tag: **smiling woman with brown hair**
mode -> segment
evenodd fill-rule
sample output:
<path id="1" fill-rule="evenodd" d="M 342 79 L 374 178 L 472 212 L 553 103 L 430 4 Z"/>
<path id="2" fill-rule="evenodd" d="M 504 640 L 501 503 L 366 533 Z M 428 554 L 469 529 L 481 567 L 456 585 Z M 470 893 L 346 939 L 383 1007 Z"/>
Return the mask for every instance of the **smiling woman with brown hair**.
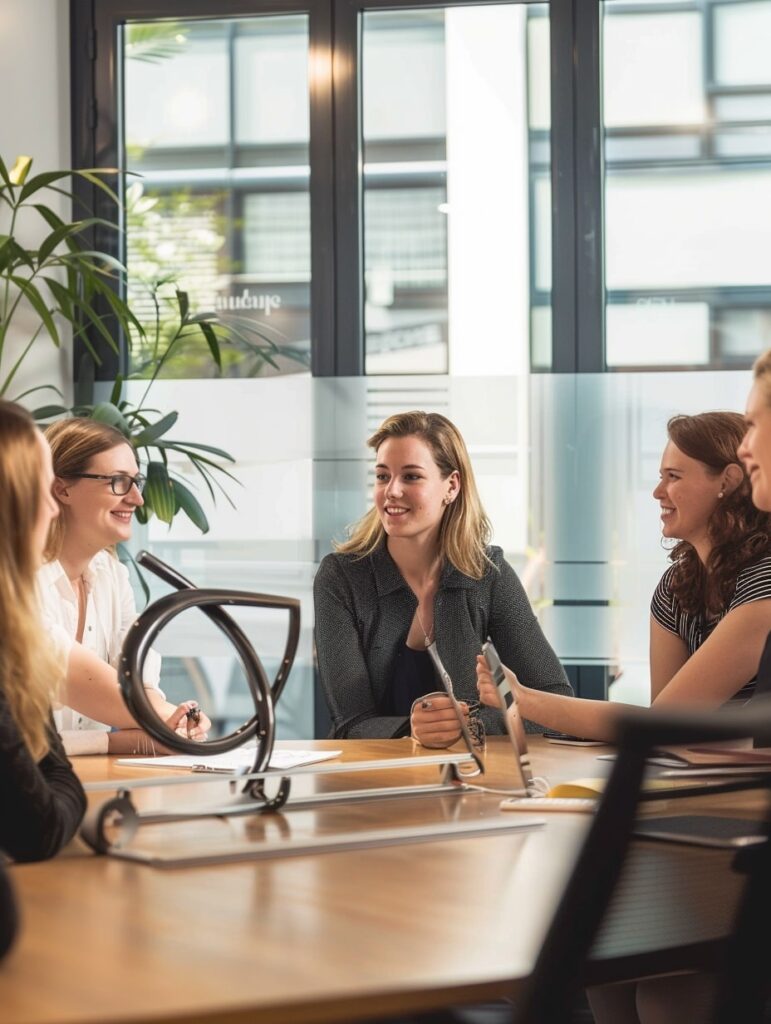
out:
<path id="1" fill-rule="evenodd" d="M 771 515 L 753 505 L 750 480 L 737 455 L 745 430 L 745 418 L 734 412 L 713 412 L 692 416 L 674 416 L 668 423 L 669 438 L 661 460 L 660 479 L 652 495 L 660 504 L 663 537 L 679 541 L 670 553 L 672 563 L 659 582 L 651 603 L 650 664 L 652 701 L 658 704 L 716 707 L 732 699 L 745 699 L 752 694 L 761 654 L 771 623 Z M 569 701 L 531 689 L 508 673 L 520 701 L 520 713 L 546 726 L 573 734 L 612 741 L 620 704 L 576 699 Z M 484 702 L 496 700 L 486 663 L 478 661 L 479 694 Z"/>

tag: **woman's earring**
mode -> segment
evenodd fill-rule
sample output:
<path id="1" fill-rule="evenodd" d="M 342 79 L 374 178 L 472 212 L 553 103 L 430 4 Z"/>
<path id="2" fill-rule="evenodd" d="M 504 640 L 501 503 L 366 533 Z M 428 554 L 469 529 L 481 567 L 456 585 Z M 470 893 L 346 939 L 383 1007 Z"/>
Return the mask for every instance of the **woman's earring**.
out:
<path id="1" fill-rule="evenodd" d="M 718 499 L 720 499 L 724 498 L 725 494 L 723 490 L 721 490 L 718 494 Z"/>

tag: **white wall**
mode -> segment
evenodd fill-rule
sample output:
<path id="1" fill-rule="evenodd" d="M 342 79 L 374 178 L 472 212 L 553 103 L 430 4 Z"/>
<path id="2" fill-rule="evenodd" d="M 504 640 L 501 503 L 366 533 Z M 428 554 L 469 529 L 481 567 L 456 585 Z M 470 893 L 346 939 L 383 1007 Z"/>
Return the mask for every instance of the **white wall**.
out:
<path id="1" fill-rule="evenodd" d="M 12 164 L 18 154 L 34 157 L 33 172 L 69 167 L 71 160 L 70 133 L 69 6 L 66 0 L 3 0 L 0 4 L 0 96 L 4 97 L 0 128 L 0 155 L 7 164 Z M 41 384 L 53 384 L 62 389 L 69 401 L 71 389 L 71 353 L 69 347 L 59 352 L 42 336 L 33 348 L 7 397 L 12 397 L 29 387 Z M 66 218 L 71 214 L 67 202 L 52 194 L 44 200 Z M 29 337 L 28 327 L 22 320 L 11 343 L 12 349 Z M 19 235 L 22 243 L 35 244 L 35 229 L 21 224 Z M 56 399 L 51 391 L 31 397 L 28 403 L 33 407 Z M 3 369 L 8 370 L 11 353 L 3 356 Z"/>

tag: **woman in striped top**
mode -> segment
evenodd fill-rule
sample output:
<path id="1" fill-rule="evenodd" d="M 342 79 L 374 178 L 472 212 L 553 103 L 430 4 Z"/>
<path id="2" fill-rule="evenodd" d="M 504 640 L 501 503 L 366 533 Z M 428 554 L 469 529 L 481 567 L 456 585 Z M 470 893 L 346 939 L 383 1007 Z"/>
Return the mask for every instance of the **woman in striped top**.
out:
<path id="1" fill-rule="evenodd" d="M 745 432 L 745 420 L 740 414 L 712 412 L 694 416 L 676 416 L 668 422 L 669 439 L 662 458 L 659 482 L 652 495 L 660 503 L 663 537 L 678 540 L 671 553 L 672 566 L 664 573 L 652 599 L 650 636 L 651 698 L 658 705 L 718 706 L 734 698 L 746 698 L 753 689 L 759 662 L 771 625 L 771 515 L 752 504 L 753 488 L 758 495 L 767 478 L 769 495 L 764 507 L 771 509 L 771 457 L 766 477 L 753 467 L 753 485 L 737 454 Z M 577 735 L 612 741 L 621 704 L 573 698 L 569 700 L 520 685 L 513 673 L 509 675 L 518 695 L 520 714 L 542 725 Z M 488 704 L 496 701 L 485 660 L 479 657 L 477 671 L 480 696 Z"/>

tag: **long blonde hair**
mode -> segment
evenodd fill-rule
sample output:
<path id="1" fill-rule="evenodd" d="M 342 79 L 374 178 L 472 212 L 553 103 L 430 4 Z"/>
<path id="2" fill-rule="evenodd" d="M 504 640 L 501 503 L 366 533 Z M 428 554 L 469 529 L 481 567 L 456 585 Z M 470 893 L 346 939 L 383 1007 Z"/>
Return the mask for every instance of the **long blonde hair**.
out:
<path id="1" fill-rule="evenodd" d="M 449 419 L 437 413 L 411 411 L 388 417 L 366 443 L 376 452 L 388 438 L 418 437 L 427 445 L 444 480 L 457 470 L 460 480 L 458 496 L 444 510 L 439 533 L 439 549 L 442 560 L 449 562 L 464 574 L 476 579 L 482 578 L 492 564 L 485 551 L 492 534 L 491 526 L 480 501 L 467 449 L 460 432 Z M 347 541 L 335 545 L 338 552 L 364 557 L 376 550 L 386 537 L 376 508 L 372 507 L 352 528 Z"/>
<path id="2" fill-rule="evenodd" d="M 51 448 L 54 476 L 66 480 L 87 471 L 92 458 L 98 454 L 124 444 L 131 447 L 131 443 L 120 431 L 108 424 L 85 417 L 74 417 L 54 422 L 44 432 Z M 43 558 L 48 562 L 58 558 L 61 552 L 66 527 L 65 516 L 61 514 L 51 524 Z M 60 503 L 60 511 L 64 510 Z"/>
<path id="3" fill-rule="evenodd" d="M 39 761 L 49 750 L 48 728 L 52 702 L 63 674 L 63 668 L 51 651 L 41 626 L 35 579 L 39 556 L 34 544 L 34 530 L 41 508 L 43 469 L 39 434 L 30 415 L 18 405 L 0 400 L 0 687 L 21 734 L 32 755 Z"/>

